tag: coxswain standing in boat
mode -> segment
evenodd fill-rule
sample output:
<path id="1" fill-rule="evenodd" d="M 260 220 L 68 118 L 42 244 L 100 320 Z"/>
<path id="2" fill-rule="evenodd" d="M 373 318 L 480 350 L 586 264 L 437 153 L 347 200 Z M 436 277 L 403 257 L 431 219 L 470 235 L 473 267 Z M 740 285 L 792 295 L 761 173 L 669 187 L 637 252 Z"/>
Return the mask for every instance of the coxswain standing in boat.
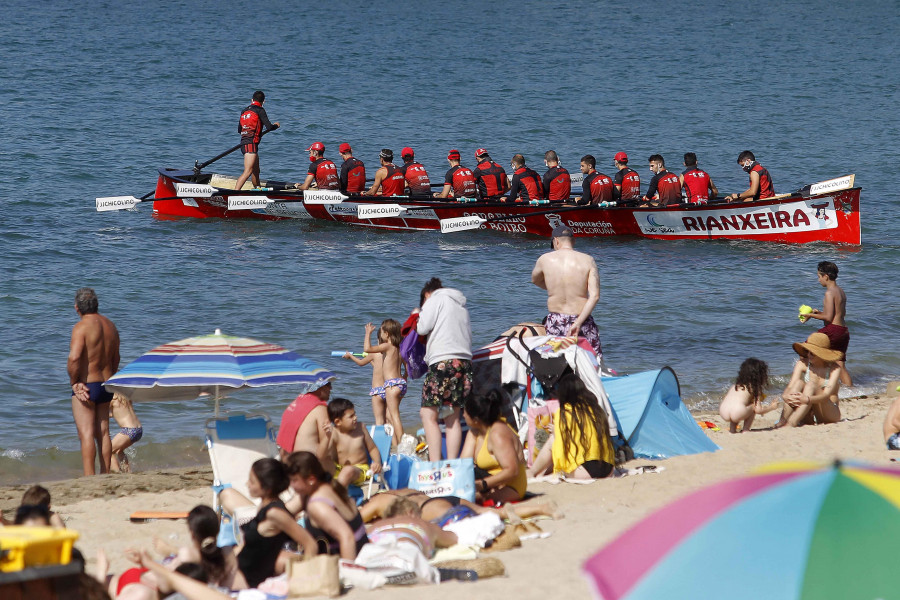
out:
<path id="1" fill-rule="evenodd" d="M 314 181 L 318 190 L 340 190 L 340 183 L 336 166 L 331 160 L 324 158 L 325 145 L 321 142 L 315 142 L 307 149 L 311 163 L 305 181 L 294 185 L 298 190 L 308 190 Z"/>
<path id="2" fill-rule="evenodd" d="M 345 194 L 358 194 L 365 191 L 366 176 L 364 163 L 352 155 L 352 149 L 349 143 L 343 142 L 339 147 L 339 152 L 344 162 L 342 163 L 340 175 L 340 191 Z"/>
<path id="3" fill-rule="evenodd" d="M 509 188 L 509 182 L 505 169 L 491 159 L 486 148 L 480 148 L 475 151 L 475 156 L 478 163 L 473 171 L 476 180 L 478 195 L 481 200 L 498 200 Z"/>
<path id="4" fill-rule="evenodd" d="M 370 189 L 364 194 L 368 195 L 399 196 L 403 196 L 406 182 L 404 174 L 397 166 L 393 164 L 393 152 L 389 149 L 382 149 L 379 155 L 381 166 L 376 172 L 374 182 Z"/>
<path id="5" fill-rule="evenodd" d="M 460 164 L 460 154 L 458 150 L 453 149 L 448 152 L 447 159 L 450 165 L 450 169 L 446 172 L 444 184 L 442 191 L 434 196 L 436 198 L 475 198 L 476 194 L 476 182 L 474 174 L 471 169 L 465 167 Z"/>
<path id="6" fill-rule="evenodd" d="M 405 147 L 401 151 L 401 157 L 405 163 L 400 168 L 404 175 L 410 196 L 415 197 L 430 197 L 432 194 L 430 180 L 425 168 L 421 163 L 415 161 L 413 148 Z"/>
<path id="7" fill-rule="evenodd" d="M 260 187 L 260 171 L 258 153 L 258 147 L 263 129 L 268 130 L 275 130 L 281 125 L 277 122 L 271 123 L 263 106 L 265 99 L 265 94 L 258 90 L 253 93 L 251 104 L 240 115 L 238 131 L 241 137 L 241 150 L 244 162 L 244 171 L 236 182 L 235 189 L 240 190 L 248 178 L 252 178 L 253 187 Z"/>
<path id="8" fill-rule="evenodd" d="M 640 200 L 641 195 L 640 188 L 640 176 L 636 171 L 628 167 L 628 157 L 626 153 L 619 151 L 614 158 L 614 164 L 617 170 L 613 180 L 615 188 L 615 199 L 618 205 L 631 206 L 636 205 Z"/>
<path id="9" fill-rule="evenodd" d="M 736 194 L 732 194 L 726 198 L 730 201 L 743 201 L 745 202 L 769 198 L 775 195 L 774 186 L 773 181 L 768 171 L 757 162 L 753 153 L 748 150 L 741 152 L 736 162 L 742 166 L 743 170 L 749 174 L 749 188 L 743 192 Z"/>
<path id="10" fill-rule="evenodd" d="M 595 170 L 596 162 L 595 156 L 589 155 L 585 155 L 581 160 L 580 165 L 580 169 L 584 176 L 582 184 L 583 194 L 575 197 L 575 203 L 581 205 L 596 205 L 604 202 L 608 203 L 613 201 L 615 187 L 612 179 L 608 176 Z"/>
<path id="11" fill-rule="evenodd" d="M 674 173 L 667 170 L 662 156 L 657 153 L 649 157 L 649 168 L 656 175 L 651 179 L 647 193 L 642 198 L 643 202 L 655 206 L 665 206 L 671 204 L 679 204 L 681 201 L 681 183 L 678 176 Z"/>
<path id="12" fill-rule="evenodd" d="M 528 202 L 538 200 L 542 200 L 544 196 L 543 184 L 541 179 L 537 172 L 527 167 L 525 163 L 525 157 L 521 154 L 516 154 L 512 158 L 510 163 L 514 173 L 510 186 L 508 199 L 502 198 L 497 199 L 501 202 Z"/>
<path id="13" fill-rule="evenodd" d="M 573 233 L 570 227 L 561 224 L 553 230 L 551 244 L 553 251 L 538 258 L 532 273 L 532 283 L 548 292 L 547 308 L 549 312 L 544 322 L 548 335 L 567 336 L 578 336 L 586 338 L 599 359 L 603 358 L 598 327 L 590 314 L 599 300 L 600 290 L 598 270 L 594 260 L 590 255 L 573 250 Z"/>
<path id="14" fill-rule="evenodd" d="M 718 191 L 709 174 L 697 167 L 697 158 L 695 153 L 691 152 L 684 153 L 684 161 L 685 171 L 679 176 L 680 182 L 685 192 L 688 202 L 694 204 L 707 204 L 710 199 L 714 199 L 718 196 Z"/>
<path id="15" fill-rule="evenodd" d="M 564 168 L 559 165 L 559 157 L 555 151 L 550 150 L 545 153 L 545 164 L 548 168 L 542 179 L 542 183 L 544 191 L 548 200 L 552 202 L 564 202 L 569 200 L 571 193 L 571 178 L 569 172 Z"/>

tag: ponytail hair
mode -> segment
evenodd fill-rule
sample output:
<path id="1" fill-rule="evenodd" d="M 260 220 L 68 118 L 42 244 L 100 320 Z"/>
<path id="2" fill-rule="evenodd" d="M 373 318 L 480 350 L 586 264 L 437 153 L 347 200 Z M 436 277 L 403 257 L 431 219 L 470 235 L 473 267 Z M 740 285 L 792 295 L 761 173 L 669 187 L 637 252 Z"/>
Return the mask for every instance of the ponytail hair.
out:
<path id="1" fill-rule="evenodd" d="M 201 565 L 212 583 L 223 585 L 226 572 L 225 556 L 221 548 L 217 546 L 217 537 L 219 529 L 219 522 L 217 514 L 211 507 L 204 505 L 198 505 L 189 512 L 187 522 L 192 538 L 199 549 L 201 560 Z"/>
<path id="2" fill-rule="evenodd" d="M 322 484 L 327 484 L 331 486 L 335 492 L 342 500 L 348 506 L 352 504 L 346 489 L 342 484 L 335 480 L 332 473 L 326 472 L 318 458 L 315 454 L 307 451 L 297 451 L 290 454 L 285 461 L 285 466 L 288 476 L 298 476 L 302 478 L 312 477 Z"/>

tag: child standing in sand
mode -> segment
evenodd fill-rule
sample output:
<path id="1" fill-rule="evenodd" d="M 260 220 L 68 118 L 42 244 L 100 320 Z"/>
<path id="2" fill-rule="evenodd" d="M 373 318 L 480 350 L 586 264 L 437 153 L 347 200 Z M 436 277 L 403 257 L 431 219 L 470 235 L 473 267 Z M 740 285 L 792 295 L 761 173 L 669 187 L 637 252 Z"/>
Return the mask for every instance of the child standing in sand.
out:
<path id="1" fill-rule="evenodd" d="M 367 323 L 365 327 L 364 351 L 368 353 L 380 353 L 383 357 L 382 369 L 384 378 L 384 398 L 387 410 L 386 419 L 393 427 L 393 440 L 399 446 L 403 433 L 403 428 L 399 412 L 399 404 L 407 390 L 407 380 L 401 376 L 401 359 L 399 349 L 402 340 L 400 323 L 392 319 L 385 319 L 378 331 L 378 345 L 370 346 L 370 337 L 375 328 L 372 323 Z"/>
<path id="2" fill-rule="evenodd" d="M 359 366 L 372 365 L 373 369 L 372 379 L 370 393 L 374 418 L 376 426 L 385 424 L 385 410 L 386 412 L 383 364 L 383 355 L 379 353 L 369 353 L 360 359 L 355 356 L 350 352 L 343 354 L 343 358 L 351 360 Z"/>
<path id="3" fill-rule="evenodd" d="M 370 435 L 363 425 L 359 423 L 353 403 L 345 398 L 335 398 L 328 403 L 328 415 L 333 425 L 331 440 L 335 453 L 334 460 L 336 468 L 335 477 L 345 488 L 352 484 L 359 486 L 367 479 L 369 472 L 377 474 L 381 472 L 382 458 Z"/>
<path id="4" fill-rule="evenodd" d="M 748 358 L 741 364 L 736 381 L 729 389 L 720 404 L 719 411 L 720 417 L 728 423 L 730 433 L 738 433 L 737 428 L 739 422 L 743 421 L 741 432 L 749 431 L 756 415 L 762 415 L 778 408 L 778 403 L 774 402 L 765 408 L 762 403 L 766 396 L 764 392 L 769 383 L 767 363 L 755 358 Z"/>
<path id="5" fill-rule="evenodd" d="M 110 468 L 112 472 L 123 472 L 127 473 L 131 471 L 129 462 L 124 450 L 141 439 L 143 432 L 141 424 L 134 411 L 131 400 L 117 392 L 109 404 L 110 415 L 120 427 L 120 431 L 112 438 L 112 452 Z"/>

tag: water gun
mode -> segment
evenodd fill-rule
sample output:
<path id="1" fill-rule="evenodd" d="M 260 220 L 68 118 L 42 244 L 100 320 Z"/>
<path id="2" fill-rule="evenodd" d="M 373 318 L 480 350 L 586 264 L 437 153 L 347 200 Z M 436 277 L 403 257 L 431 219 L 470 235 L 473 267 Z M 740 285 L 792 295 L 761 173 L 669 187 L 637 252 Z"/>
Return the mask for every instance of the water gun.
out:
<path id="1" fill-rule="evenodd" d="M 804 304 L 799 307 L 799 318 L 801 322 L 806 322 L 804 321 L 808 319 L 808 315 L 812 314 L 813 309 L 809 306 Z"/>
<path id="2" fill-rule="evenodd" d="M 332 357 L 342 357 L 349 351 L 332 351 L 331 354 Z M 350 355 L 360 358 L 364 358 L 369 354 L 365 352 L 357 353 L 352 353 L 351 351 Z"/>

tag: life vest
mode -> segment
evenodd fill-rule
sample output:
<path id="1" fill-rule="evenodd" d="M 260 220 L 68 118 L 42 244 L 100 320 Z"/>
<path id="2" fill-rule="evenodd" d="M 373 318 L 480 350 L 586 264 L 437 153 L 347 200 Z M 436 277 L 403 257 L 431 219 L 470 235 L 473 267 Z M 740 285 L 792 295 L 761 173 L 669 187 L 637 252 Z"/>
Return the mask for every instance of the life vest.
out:
<path id="1" fill-rule="evenodd" d="M 768 171 L 757 162 L 753 162 L 750 171 L 755 172 L 759 175 L 759 187 L 757 193 L 754 197 L 755 200 L 765 199 L 775 195 L 773 181 Z"/>
<path id="2" fill-rule="evenodd" d="M 709 198 L 709 190 L 710 176 L 704 171 L 695 167 L 688 170 L 683 173 L 684 183 L 684 188 L 689 202 L 696 204 L 700 203 L 703 204 L 707 203 Z"/>
<path id="3" fill-rule="evenodd" d="M 495 197 L 501 195 L 510 188 L 509 186 L 505 170 L 498 164 L 489 160 L 484 160 L 477 165 L 474 171 L 474 175 L 476 179 L 479 195 L 483 198 Z"/>
<path id="4" fill-rule="evenodd" d="M 340 183 L 335 164 L 330 160 L 322 157 L 317 159 L 312 165 L 310 171 L 314 172 L 317 188 L 321 190 L 340 190 Z"/>
<path id="5" fill-rule="evenodd" d="M 681 186 L 679 178 L 676 174 L 667 170 L 657 175 L 661 175 L 657 182 L 657 191 L 661 204 L 676 204 L 681 202 Z"/>
<path id="6" fill-rule="evenodd" d="M 342 184 L 346 184 L 346 189 L 341 191 L 349 193 L 358 193 L 366 190 L 366 176 L 364 164 L 355 157 L 351 157 L 342 164 L 342 176 L 341 174 Z"/>
<path id="7" fill-rule="evenodd" d="M 254 101 L 240 114 L 239 125 L 239 132 L 242 140 L 247 140 L 252 139 L 254 143 L 258 143 L 260 139 L 260 134 L 262 130 L 262 121 L 259 114 L 259 110 L 263 107 L 261 103 Z"/>
<path id="8" fill-rule="evenodd" d="M 542 181 L 536 171 L 524 166 L 515 171 L 515 175 L 518 176 L 518 187 L 517 192 L 518 198 L 510 197 L 510 201 L 517 201 L 520 199 L 524 202 L 543 199 L 543 188 Z"/>
<path id="9" fill-rule="evenodd" d="M 399 196 L 403 195 L 406 182 L 405 177 L 401 169 L 391 163 L 389 163 L 383 166 L 387 171 L 387 175 L 382 182 L 381 187 L 381 195 L 386 196 Z"/>
<path id="10" fill-rule="evenodd" d="M 475 197 L 476 191 L 476 181 L 472 169 L 459 165 L 453 167 L 448 171 L 445 183 L 450 183 L 452 187 L 452 193 L 454 197 L 466 197 L 471 198 Z"/>
<path id="11" fill-rule="evenodd" d="M 410 162 L 404 164 L 400 169 L 404 175 L 406 183 L 410 191 L 410 195 L 422 196 L 431 194 L 430 180 L 424 166 L 417 162 Z"/>
<path id="12" fill-rule="evenodd" d="M 594 171 L 584 177 L 583 182 L 583 194 L 581 204 L 596 204 L 602 202 L 609 202 L 613 200 L 614 196 L 614 184 L 610 176 Z"/>
<path id="13" fill-rule="evenodd" d="M 620 192 L 619 197 L 623 200 L 628 200 L 639 199 L 641 195 L 640 190 L 640 177 L 638 173 L 632 169 L 626 167 L 625 169 L 619 170 L 616 176 L 616 180 L 620 182 Z"/>
<path id="14" fill-rule="evenodd" d="M 571 193 L 571 179 L 568 171 L 564 168 L 557 166 L 550 168 L 544 176 L 543 182 L 547 198 L 551 201 L 561 201 L 568 200 Z"/>

